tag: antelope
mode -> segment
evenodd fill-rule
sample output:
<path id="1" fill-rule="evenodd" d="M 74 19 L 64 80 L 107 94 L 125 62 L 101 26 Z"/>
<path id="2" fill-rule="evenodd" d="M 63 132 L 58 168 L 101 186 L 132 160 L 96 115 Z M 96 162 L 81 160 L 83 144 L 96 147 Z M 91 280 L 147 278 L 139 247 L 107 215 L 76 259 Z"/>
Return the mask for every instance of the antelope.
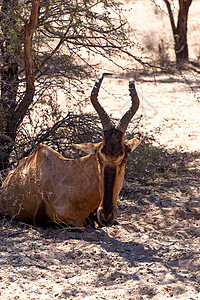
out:
<path id="1" fill-rule="evenodd" d="M 117 125 L 114 125 L 112 121 L 101 105 L 98 100 L 98 95 L 101 84 L 104 77 L 107 73 L 103 73 L 96 82 L 93 87 L 91 94 L 91 102 L 99 117 L 103 128 L 103 140 L 99 143 L 83 143 L 85 144 L 75 145 L 89 155 L 76 159 L 67 159 L 46 145 L 41 145 L 28 157 L 21 160 L 17 168 L 8 174 L 2 185 L 0 196 L 0 213 L 24 222 L 30 222 L 36 225 L 47 222 L 49 220 L 58 223 L 64 223 L 69 225 L 78 227 L 83 226 L 84 221 L 91 212 L 97 208 L 97 219 L 101 226 L 110 226 L 115 222 L 117 214 L 117 202 L 118 196 L 123 184 L 125 171 L 125 163 L 129 153 L 135 149 L 140 143 L 139 139 L 134 138 L 128 141 L 124 140 L 125 132 L 129 123 L 139 107 L 139 100 L 133 78 L 129 83 L 129 89 L 132 102 L 130 109 L 126 112 Z"/>

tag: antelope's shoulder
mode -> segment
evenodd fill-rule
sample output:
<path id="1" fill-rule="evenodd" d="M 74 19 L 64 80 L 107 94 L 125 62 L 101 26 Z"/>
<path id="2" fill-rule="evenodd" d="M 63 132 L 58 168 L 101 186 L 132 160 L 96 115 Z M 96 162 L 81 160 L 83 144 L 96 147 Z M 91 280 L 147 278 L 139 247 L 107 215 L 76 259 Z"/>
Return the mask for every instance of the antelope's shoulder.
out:
<path id="1" fill-rule="evenodd" d="M 32 155 L 33 160 L 34 159 L 37 159 L 37 161 L 44 160 L 50 161 L 53 160 L 57 159 L 64 160 L 68 160 L 59 153 L 50 147 L 46 145 L 42 144 L 40 144 L 35 150 Z M 30 157 L 31 159 L 31 156 Z"/>

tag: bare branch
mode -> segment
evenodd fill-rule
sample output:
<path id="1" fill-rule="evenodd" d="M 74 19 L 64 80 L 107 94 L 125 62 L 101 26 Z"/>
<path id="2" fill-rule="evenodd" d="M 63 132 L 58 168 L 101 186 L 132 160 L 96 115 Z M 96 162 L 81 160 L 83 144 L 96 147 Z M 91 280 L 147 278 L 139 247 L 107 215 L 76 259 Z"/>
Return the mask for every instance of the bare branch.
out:
<path id="1" fill-rule="evenodd" d="M 15 10 L 13 11 L 16 16 L 21 20 L 24 22 L 22 23 L 26 23 L 27 21 L 28 20 L 24 19 L 22 15 Z"/>
<path id="2" fill-rule="evenodd" d="M 173 13 L 171 7 L 171 5 L 169 1 L 167 0 L 162 0 L 165 2 L 168 12 L 171 25 L 173 34 L 174 38 L 175 37 L 177 33 L 177 27 L 176 29 Z"/>

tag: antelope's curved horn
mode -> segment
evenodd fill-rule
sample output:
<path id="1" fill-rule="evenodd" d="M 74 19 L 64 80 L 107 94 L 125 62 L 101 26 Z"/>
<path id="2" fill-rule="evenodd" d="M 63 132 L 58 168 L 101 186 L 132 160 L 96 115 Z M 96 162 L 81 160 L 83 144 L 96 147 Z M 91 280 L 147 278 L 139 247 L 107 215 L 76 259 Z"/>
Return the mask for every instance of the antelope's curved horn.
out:
<path id="1" fill-rule="evenodd" d="M 117 128 L 120 131 L 125 133 L 126 129 L 127 129 L 128 125 L 132 118 L 135 114 L 138 109 L 139 105 L 139 98 L 136 91 L 134 80 L 135 79 L 131 78 L 129 84 L 129 89 L 132 102 L 132 106 L 130 108 L 124 115 L 119 122 Z"/>
<path id="2" fill-rule="evenodd" d="M 92 90 L 91 95 L 91 100 L 92 104 L 99 116 L 103 127 L 103 131 L 105 131 L 110 129 L 114 126 L 113 125 L 111 121 L 110 118 L 101 105 L 98 100 L 98 95 L 101 84 L 105 75 L 112 75 L 112 73 L 103 73 L 96 82 Z"/>

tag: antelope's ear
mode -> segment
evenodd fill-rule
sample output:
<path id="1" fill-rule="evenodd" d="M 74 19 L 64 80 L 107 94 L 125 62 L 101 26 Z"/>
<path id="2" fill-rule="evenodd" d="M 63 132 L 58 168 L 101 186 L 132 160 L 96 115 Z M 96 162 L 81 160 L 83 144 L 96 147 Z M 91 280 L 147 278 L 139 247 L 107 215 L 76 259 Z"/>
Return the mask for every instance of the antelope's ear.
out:
<path id="1" fill-rule="evenodd" d="M 125 144 L 127 147 L 129 153 L 133 151 L 141 142 L 143 140 L 136 139 L 138 138 L 134 138 L 126 142 L 125 143 Z"/>
<path id="2" fill-rule="evenodd" d="M 89 143 L 77 144 L 73 144 L 73 147 L 89 154 L 95 154 L 99 147 L 101 143 L 101 142 L 99 143 Z"/>

